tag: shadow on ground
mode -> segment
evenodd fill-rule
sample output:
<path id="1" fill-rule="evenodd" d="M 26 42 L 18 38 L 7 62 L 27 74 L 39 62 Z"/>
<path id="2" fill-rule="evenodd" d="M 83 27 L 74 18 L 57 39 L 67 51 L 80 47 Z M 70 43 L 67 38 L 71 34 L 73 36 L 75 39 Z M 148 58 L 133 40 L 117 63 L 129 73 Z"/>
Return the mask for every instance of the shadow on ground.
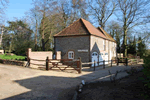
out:
<path id="1" fill-rule="evenodd" d="M 27 79 L 21 80 L 16 80 L 15 82 L 19 83 L 20 85 L 25 87 L 29 89 L 31 89 L 31 91 L 29 92 L 27 92 L 4 99 L 2 100 L 71 100 L 74 94 L 74 91 L 76 87 L 77 82 L 79 82 L 79 80 L 78 79 L 62 77 L 46 76 L 38 76 L 40 77 L 35 77 Z"/>

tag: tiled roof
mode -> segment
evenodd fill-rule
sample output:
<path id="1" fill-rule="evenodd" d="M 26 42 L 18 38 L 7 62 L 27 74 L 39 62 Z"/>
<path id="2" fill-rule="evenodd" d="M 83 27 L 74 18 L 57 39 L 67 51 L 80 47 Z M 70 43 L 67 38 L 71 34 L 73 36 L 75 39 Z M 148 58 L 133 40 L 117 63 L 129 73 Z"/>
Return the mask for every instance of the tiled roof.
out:
<path id="1" fill-rule="evenodd" d="M 61 36 L 66 36 L 81 35 L 93 35 L 101 37 L 107 39 L 105 35 L 96 28 L 89 22 L 82 18 L 79 19 L 70 25 L 66 28 L 59 32 L 58 34 L 54 35 L 54 37 Z"/>
<path id="2" fill-rule="evenodd" d="M 101 31 L 110 41 L 116 42 L 112 37 L 112 36 L 107 33 L 107 32 L 103 30 L 104 29 L 100 27 L 96 28 Z"/>

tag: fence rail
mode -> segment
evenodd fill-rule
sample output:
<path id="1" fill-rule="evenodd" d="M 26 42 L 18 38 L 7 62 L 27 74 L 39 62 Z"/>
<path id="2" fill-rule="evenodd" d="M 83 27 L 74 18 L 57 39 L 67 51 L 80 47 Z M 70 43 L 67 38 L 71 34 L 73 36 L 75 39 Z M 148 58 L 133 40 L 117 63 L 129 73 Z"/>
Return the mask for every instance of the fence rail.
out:
<path id="1" fill-rule="evenodd" d="M 84 63 L 81 62 L 81 58 L 75 59 L 54 59 L 56 60 L 50 59 L 48 57 L 44 60 L 41 60 L 28 58 L 28 64 L 26 65 L 30 66 L 30 64 L 41 66 L 45 66 L 46 70 L 52 70 L 53 68 L 57 68 L 62 71 L 65 70 L 75 70 L 79 73 L 83 72 L 82 71 L 82 65 L 90 64 L 88 65 L 94 64 L 94 72 L 95 70 L 96 65 L 97 63 L 99 67 L 101 65 L 103 66 L 103 70 L 104 68 L 105 70 L 106 62 L 108 62 L 112 68 L 112 64 L 114 64 L 114 61 L 117 65 L 118 67 L 119 63 L 123 63 L 127 65 L 125 66 L 128 66 L 128 59 L 126 58 L 117 58 L 117 60 L 106 60 L 95 62 L 97 61 L 92 62 L 88 62 Z M 41 64 L 31 63 L 31 60 L 36 61 L 42 61 L 46 62 L 45 64 Z M 58 64 L 61 64 L 65 66 L 66 67 L 62 67 L 61 65 Z M 73 68 L 74 69 L 69 69 L 69 68 Z"/>
<path id="2" fill-rule="evenodd" d="M 45 60 L 41 60 L 28 58 L 28 62 L 27 65 L 30 66 L 30 64 L 41 66 L 45 66 L 46 70 L 52 70 L 53 68 L 57 68 L 62 71 L 65 70 L 75 70 L 79 73 L 83 72 L 82 71 L 82 65 L 81 58 L 75 59 L 54 59 L 56 60 L 52 59 L 51 58 L 50 60 L 48 56 Z M 46 63 L 44 64 L 31 63 L 31 59 L 33 61 L 42 61 Z M 61 65 L 58 64 L 62 64 L 64 66 L 66 67 L 62 67 Z M 71 68 L 73 69 L 68 69 Z"/>
<path id="3" fill-rule="evenodd" d="M 105 66 L 109 64 L 107 64 L 105 63 L 108 62 L 112 68 L 112 64 L 114 64 L 114 61 L 117 65 L 118 67 L 119 63 L 124 63 L 127 67 L 128 65 L 128 61 L 126 57 L 124 61 L 119 60 L 121 59 L 113 60 L 106 60 L 95 62 L 97 61 L 91 62 L 82 63 L 82 65 L 85 65 L 90 64 L 88 65 L 94 64 L 93 69 L 94 67 L 94 72 L 96 67 L 97 67 L 96 64 L 99 66 L 103 66 L 103 69 L 105 69 Z M 109 63 L 109 62 L 110 62 L 111 63 Z M 100 64 L 101 63 L 103 64 Z"/>

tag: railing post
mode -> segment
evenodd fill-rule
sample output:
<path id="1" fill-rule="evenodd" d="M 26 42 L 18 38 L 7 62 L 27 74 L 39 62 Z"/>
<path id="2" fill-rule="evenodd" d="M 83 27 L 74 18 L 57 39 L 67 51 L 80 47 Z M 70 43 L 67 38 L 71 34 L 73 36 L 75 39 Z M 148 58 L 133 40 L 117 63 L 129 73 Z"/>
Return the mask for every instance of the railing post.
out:
<path id="1" fill-rule="evenodd" d="M 79 69 L 78 73 L 82 73 L 82 66 L 81 57 L 79 57 Z"/>
<path id="2" fill-rule="evenodd" d="M 46 60 L 46 70 L 49 70 L 49 57 L 47 57 Z"/>
<path id="3" fill-rule="evenodd" d="M 111 68 L 112 66 L 112 59 L 111 61 Z"/>
<path id="4" fill-rule="evenodd" d="M 105 60 L 103 60 L 103 69 L 105 69 Z"/>
<path id="5" fill-rule="evenodd" d="M 94 61 L 94 72 L 95 70 L 95 59 Z"/>

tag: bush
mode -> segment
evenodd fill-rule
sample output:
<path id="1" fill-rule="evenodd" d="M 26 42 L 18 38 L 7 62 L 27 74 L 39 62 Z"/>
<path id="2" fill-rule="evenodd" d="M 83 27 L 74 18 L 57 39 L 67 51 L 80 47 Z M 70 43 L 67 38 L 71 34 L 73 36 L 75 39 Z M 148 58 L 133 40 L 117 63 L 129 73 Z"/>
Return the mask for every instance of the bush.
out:
<path id="1" fill-rule="evenodd" d="M 144 85 L 145 89 L 145 93 L 142 94 L 146 97 L 144 98 L 150 98 L 150 55 L 144 58 L 144 69 L 143 70 L 145 77 L 142 77 L 142 78 Z"/>

